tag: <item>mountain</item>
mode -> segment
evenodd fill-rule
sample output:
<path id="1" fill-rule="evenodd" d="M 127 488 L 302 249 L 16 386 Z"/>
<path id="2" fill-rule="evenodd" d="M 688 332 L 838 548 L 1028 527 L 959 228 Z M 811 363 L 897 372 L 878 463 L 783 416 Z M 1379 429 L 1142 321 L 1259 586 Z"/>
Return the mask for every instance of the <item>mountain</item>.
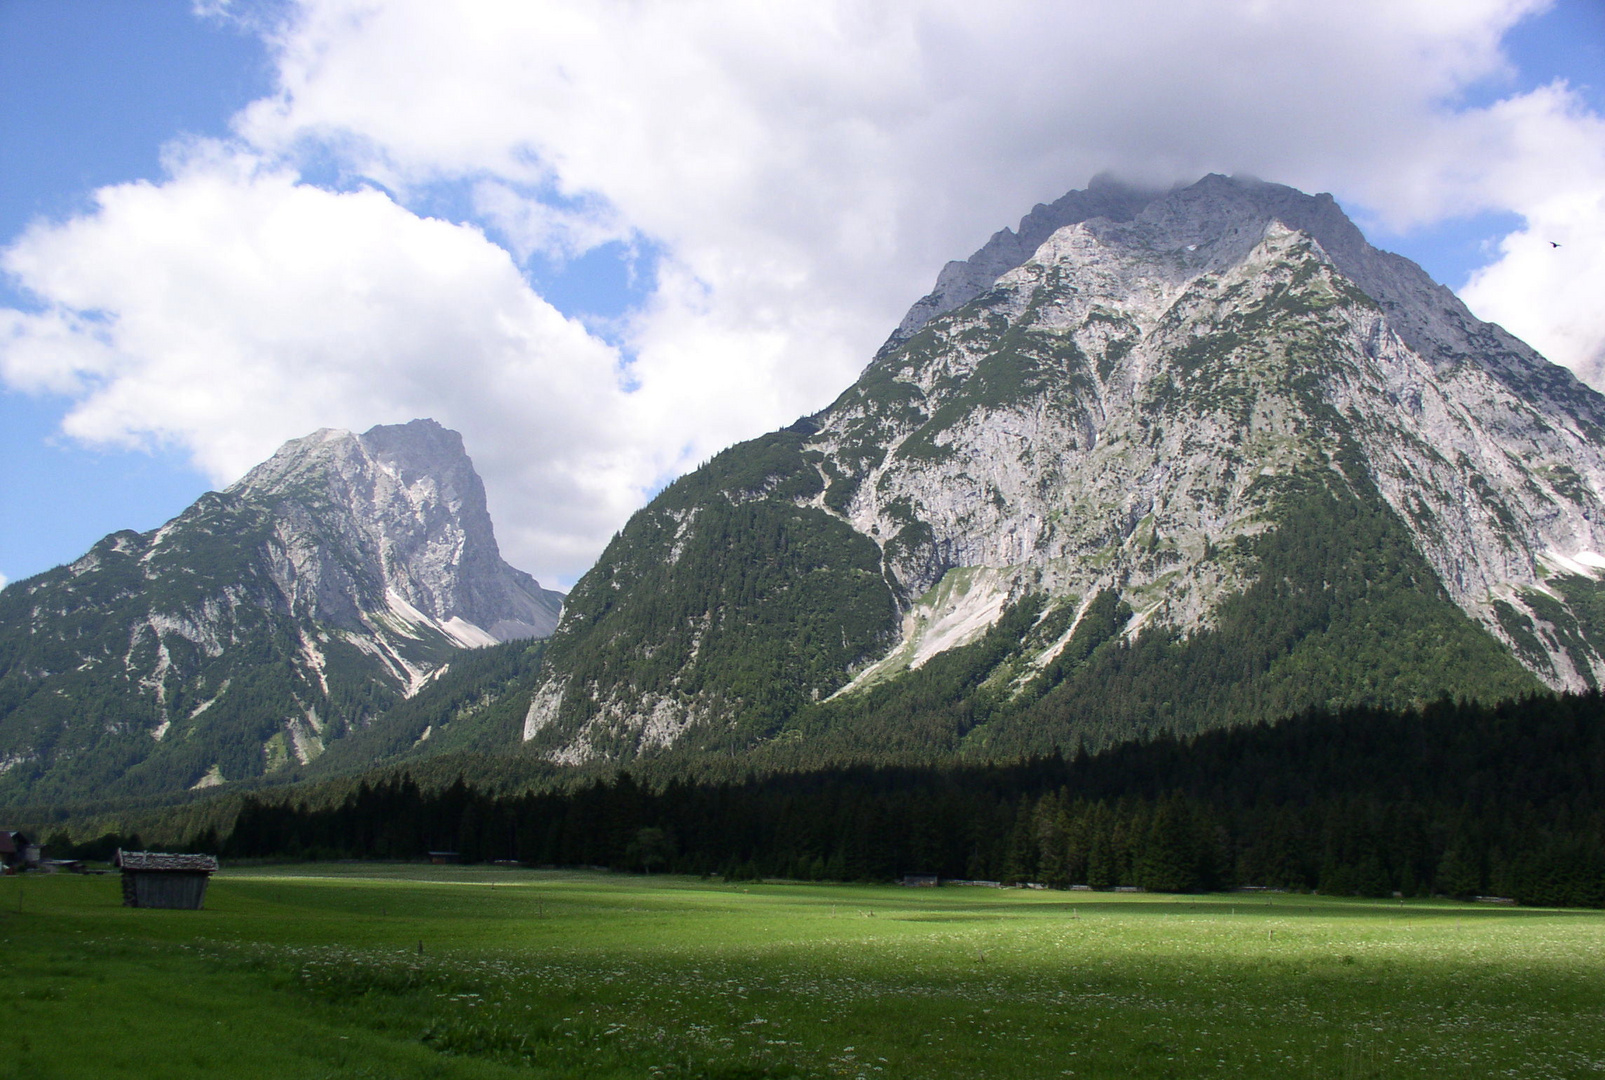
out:
<path id="1" fill-rule="evenodd" d="M 723 453 L 668 487 L 630 521 L 571 594 L 538 673 L 526 679 L 525 750 L 560 764 L 613 761 L 809 763 L 828 758 L 1027 753 L 1281 717 L 1311 706 L 1397 706 L 1447 695 L 1478 699 L 1596 686 L 1605 670 L 1605 399 L 1495 325 L 1482 322 L 1410 260 L 1372 248 L 1331 198 L 1248 179 L 1215 176 L 1162 193 L 1102 181 L 1036 210 L 963 263 L 949 264 L 853 385 L 823 412 Z"/>
<path id="2" fill-rule="evenodd" d="M 225 491 L 210 493 L 153 533 L 115 532 L 77 561 L 0 590 L 0 800 L 45 802 L 172 793 L 277 773 L 291 774 L 343 739 L 375 725 L 390 706 L 415 694 L 469 648 L 551 633 L 563 599 L 501 559 L 478 476 L 457 434 L 428 419 L 356 434 L 329 429 L 292 441 Z"/>

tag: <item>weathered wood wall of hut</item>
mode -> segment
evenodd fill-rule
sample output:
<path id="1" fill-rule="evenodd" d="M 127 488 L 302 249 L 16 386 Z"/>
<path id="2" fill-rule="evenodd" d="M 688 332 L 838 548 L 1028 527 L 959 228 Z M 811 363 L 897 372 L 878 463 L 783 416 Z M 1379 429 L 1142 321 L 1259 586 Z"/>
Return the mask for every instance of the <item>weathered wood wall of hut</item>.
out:
<path id="1" fill-rule="evenodd" d="M 198 910 L 202 908 L 209 877 L 206 873 L 162 872 L 125 872 L 124 879 L 125 904 L 136 907 Z M 130 880 L 132 884 L 133 902 L 129 905 Z"/>

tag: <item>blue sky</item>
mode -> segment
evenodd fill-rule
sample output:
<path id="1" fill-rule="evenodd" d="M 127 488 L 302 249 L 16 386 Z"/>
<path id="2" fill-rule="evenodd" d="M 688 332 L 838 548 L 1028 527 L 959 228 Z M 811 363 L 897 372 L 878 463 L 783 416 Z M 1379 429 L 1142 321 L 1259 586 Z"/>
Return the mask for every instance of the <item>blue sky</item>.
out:
<path id="1" fill-rule="evenodd" d="M 1561 0 L 1545 12 L 1521 21 L 1504 37 L 1504 47 L 1514 68 L 1508 77 L 1492 77 L 1468 89 L 1464 98 L 1469 103 L 1490 104 L 1515 92 L 1528 92 L 1559 79 L 1567 81 L 1595 110 L 1605 112 L 1605 0 Z M 1497 241 L 1520 226 L 1521 216 L 1508 210 L 1453 217 L 1439 223 L 1400 232 L 1373 227 L 1371 242 L 1406 255 L 1427 269 L 1435 279 L 1456 289 L 1464 284 L 1473 271 L 1493 260 Z"/>
<path id="2" fill-rule="evenodd" d="M 53 4 L 8 0 L 0 4 L 0 182 L 0 238 L 10 240 L 37 218 L 61 219 L 84 209 L 96 187 L 161 176 L 160 155 L 164 143 L 183 133 L 224 134 L 230 115 L 271 88 L 271 68 L 261 40 L 215 20 L 197 19 L 186 2 L 123 3 L 118 0 L 90 0 Z M 118 451 L 84 446 L 57 433 L 66 402 L 59 397 L 3 390 L 0 401 L 0 572 L 14 580 L 74 558 L 103 535 L 121 528 L 152 529 L 179 511 L 210 485 L 181 451 Z M 13 282 L 0 277 L 0 302 L 14 307 L 30 303 Z"/>
<path id="3" fill-rule="evenodd" d="M 263 39 L 232 20 L 196 14 L 188 0 L 77 0 L 61 5 L 0 0 L 0 154 L 8 164 L 0 173 L 0 240 L 10 240 L 38 219 L 62 220 L 87 209 L 100 186 L 161 178 L 163 149 L 171 140 L 194 136 L 225 137 L 233 114 L 272 90 L 273 66 Z M 13 581 L 75 558 L 101 537 L 118 529 L 152 530 L 214 485 L 181 448 L 154 443 L 132 450 L 85 444 L 58 431 L 68 402 L 63 396 L 0 390 L 0 575 Z M 553 306 L 572 315 L 618 317 L 643 295 L 638 279 L 650 271 L 650 259 L 614 241 L 568 261 L 535 256 L 525 271 Z M 0 276 L 0 304 L 27 309 L 38 305 L 15 281 Z M 437 196 L 420 210 L 433 216 L 464 217 L 448 198 Z"/>
<path id="4" fill-rule="evenodd" d="M 504 547 L 515 562 L 565 586 L 648 491 L 716 449 L 827 403 L 949 258 L 965 256 L 994 229 L 1104 169 L 1157 181 L 1235 170 L 1335 193 L 1378 244 L 1409 255 L 1456 289 L 1474 303 L 1587 374 L 1605 330 L 1552 287 L 1514 288 L 1545 228 L 1599 226 L 1577 212 L 1605 198 L 1605 172 L 1569 145 L 1589 146 L 1605 104 L 1605 1 L 1432 6 L 1392 23 L 1357 4 L 1353 18 L 1230 14 L 1156 40 L 1137 6 L 1090 1 L 1051 18 L 1005 4 L 992 29 L 942 5 L 891 4 L 872 18 L 846 5 L 778 5 L 762 19 L 711 0 L 671 27 L 616 23 L 583 5 L 518 5 L 443 21 L 438 5 L 398 1 L 360 19 L 340 0 L 194 7 L 181 0 L 0 1 L 0 245 L 10 250 L 0 303 L 18 318 L 0 348 L 0 572 L 13 581 L 71 559 L 116 528 L 151 529 L 288 438 L 320 425 L 360 427 L 432 413 L 463 431 L 488 483 Z M 1036 38 L 1045 59 L 1096 37 L 1106 43 L 1081 66 L 1127 72 L 1135 56 L 1178 71 L 1104 99 L 1019 43 Z M 206 238 L 234 219 L 262 222 L 224 262 Z M 1220 69 L 1195 61 L 1198 33 L 1219 33 Z M 271 304 L 297 322 L 293 334 L 258 317 Z M 1598 262 L 1569 271 L 1598 287 Z M 1290 78 L 1315 89 L 1285 95 Z"/>

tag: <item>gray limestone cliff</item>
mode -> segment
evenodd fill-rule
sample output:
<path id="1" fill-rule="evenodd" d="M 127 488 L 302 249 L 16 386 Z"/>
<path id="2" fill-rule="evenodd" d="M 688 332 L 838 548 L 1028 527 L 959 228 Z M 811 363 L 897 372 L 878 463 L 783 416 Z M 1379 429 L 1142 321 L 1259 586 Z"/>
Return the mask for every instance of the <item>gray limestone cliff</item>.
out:
<path id="1" fill-rule="evenodd" d="M 374 428 L 361 435 L 329 428 L 289 443 L 227 490 L 227 495 L 277 507 L 274 576 L 290 607 L 321 621 L 354 629 L 370 615 L 395 606 L 405 618 L 420 612 L 434 628 L 466 646 L 549 635 L 556 623 L 562 599 L 501 559 L 481 482 L 457 434 L 428 419 Z"/>

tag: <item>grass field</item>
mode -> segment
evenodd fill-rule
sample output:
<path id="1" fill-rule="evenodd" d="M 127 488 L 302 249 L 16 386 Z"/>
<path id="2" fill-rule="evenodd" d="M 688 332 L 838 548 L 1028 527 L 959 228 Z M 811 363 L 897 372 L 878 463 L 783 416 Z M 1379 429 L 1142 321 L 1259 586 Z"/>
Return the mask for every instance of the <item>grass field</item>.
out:
<path id="1" fill-rule="evenodd" d="M 215 878 L 202 913 L 123 909 L 115 875 L 0 879 L 0 1020 L 5 1031 L 0 1076 L 32 1077 L 1001 1077 L 1583 1077 L 1605 1073 L 1605 913 L 1261 895 L 1188 898 L 961 888 L 923 889 L 787 884 L 733 886 L 689 880 L 473 868 L 329 864 L 225 871 Z"/>

